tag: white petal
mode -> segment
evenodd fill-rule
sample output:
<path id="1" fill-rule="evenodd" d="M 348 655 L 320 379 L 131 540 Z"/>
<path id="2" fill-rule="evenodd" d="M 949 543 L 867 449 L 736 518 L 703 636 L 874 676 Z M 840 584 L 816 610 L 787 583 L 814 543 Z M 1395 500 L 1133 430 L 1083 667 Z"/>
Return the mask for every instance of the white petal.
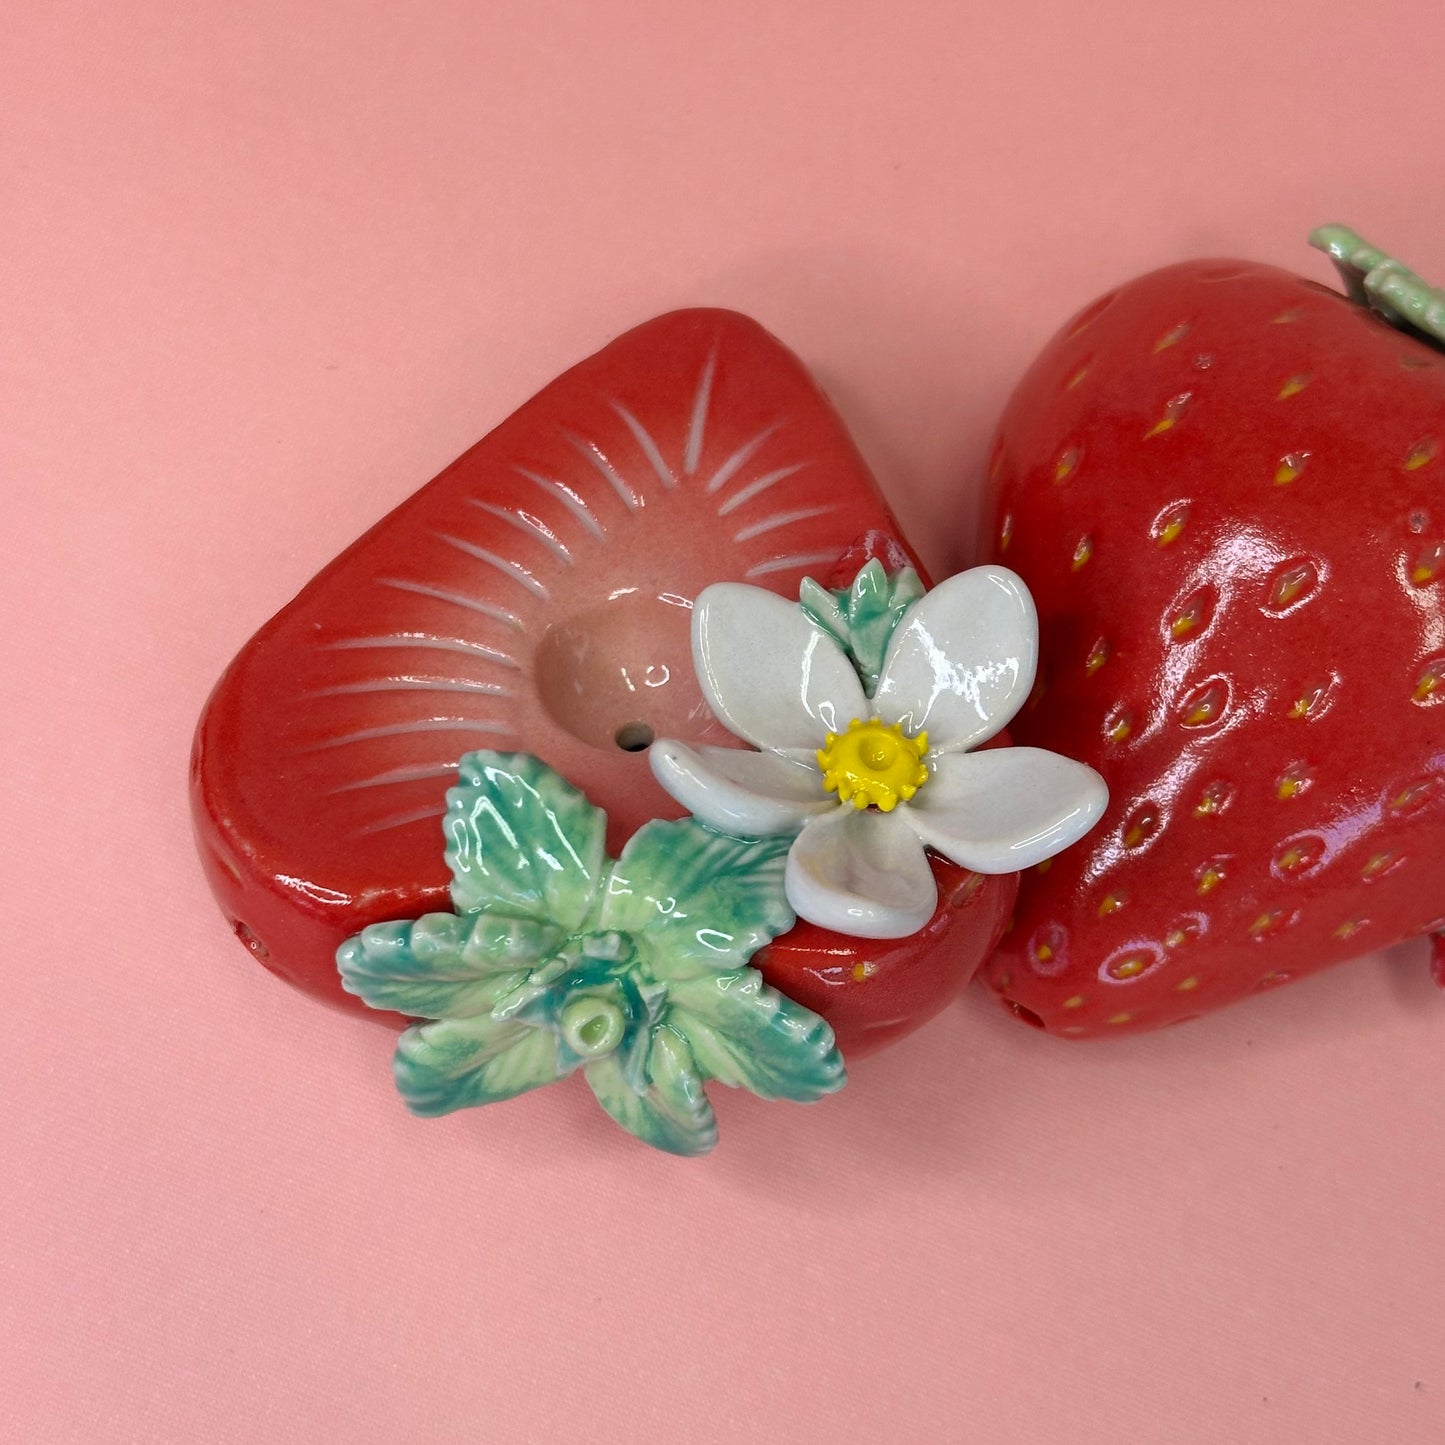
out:
<path id="1" fill-rule="evenodd" d="M 852 718 L 865 716 L 869 710 L 856 671 L 833 639 L 811 622 L 797 605 L 763 589 L 733 582 L 707 586 L 695 601 L 692 622 L 692 650 L 699 682 L 715 714 L 734 734 L 762 748 L 815 750 L 823 746 L 826 733 L 843 731 Z"/>
<path id="2" fill-rule="evenodd" d="M 655 741 L 648 752 L 653 772 L 664 789 L 700 820 L 720 830 L 755 836 L 797 832 L 809 816 L 836 808 L 836 799 L 825 792 L 819 768 L 775 753 L 761 753 L 729 748 L 692 747 L 669 738 Z"/>
<path id="3" fill-rule="evenodd" d="M 924 842 L 962 866 L 984 874 L 1010 873 L 1032 866 L 1077 841 L 1098 821 L 1108 802 L 1108 792 L 1102 776 L 1081 763 L 1042 749 L 1012 747 L 934 759 L 933 774 L 909 805 L 910 821 Z"/>
<path id="4" fill-rule="evenodd" d="M 868 938 L 904 937 L 918 931 L 931 919 L 937 903 L 936 884 L 922 844 L 900 809 L 887 814 L 844 807 L 808 822 L 789 852 L 785 874 L 785 888 L 789 902 L 800 917 L 837 932 Z"/>
<path id="5" fill-rule="evenodd" d="M 971 748 L 1000 732 L 1026 700 L 1033 685 L 1037 662 L 1037 620 L 1034 604 L 1023 581 L 1007 569 L 987 565 L 957 574 L 926 594 L 907 611 L 891 639 L 875 698 L 878 712 L 889 722 L 900 722 L 911 734 L 927 728 L 931 749 L 950 752 Z"/>

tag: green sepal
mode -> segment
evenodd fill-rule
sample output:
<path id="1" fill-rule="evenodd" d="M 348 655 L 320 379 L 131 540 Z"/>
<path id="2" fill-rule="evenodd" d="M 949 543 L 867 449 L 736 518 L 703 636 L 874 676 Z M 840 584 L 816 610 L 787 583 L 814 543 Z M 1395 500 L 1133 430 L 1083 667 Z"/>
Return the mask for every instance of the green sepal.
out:
<path id="1" fill-rule="evenodd" d="M 849 589 L 829 590 L 811 578 L 804 578 L 800 586 L 800 605 L 809 618 L 834 638 L 854 663 L 870 698 L 876 690 L 891 637 L 907 610 L 925 594 L 921 580 L 910 566 L 890 575 L 876 557 L 859 571 Z"/>
<path id="2" fill-rule="evenodd" d="M 686 1039 L 665 1024 L 654 1032 L 647 1058 L 648 1085 L 640 1092 L 630 1083 L 618 1058 L 610 1056 L 589 1062 L 584 1070 L 587 1081 L 602 1108 L 624 1129 L 652 1147 L 688 1158 L 708 1153 L 718 1141 L 716 1118 L 704 1090 L 703 1081 Z"/>
<path id="3" fill-rule="evenodd" d="M 531 920 L 484 913 L 471 915 L 429 914 L 411 922 L 386 922 L 369 926 L 340 946 L 336 956 L 343 987 L 372 1007 L 420 1018 L 463 1018 L 488 1013 L 561 943 L 565 935 L 560 928 Z"/>
<path id="4" fill-rule="evenodd" d="M 600 926 L 629 933 L 656 977 L 665 981 L 703 971 L 732 970 L 746 963 L 765 943 L 793 926 L 795 917 L 784 892 L 784 873 L 791 837 L 741 839 L 712 830 L 693 818 L 675 822 L 654 821 L 645 825 L 628 841 L 606 884 L 600 908 Z"/>
<path id="5" fill-rule="evenodd" d="M 488 1016 L 460 1019 L 446 1019 L 413 1026 L 400 1036 L 394 1058 L 394 1074 L 398 1090 L 413 1113 L 429 1118 L 464 1108 L 498 1102 L 565 1077 L 577 1064 L 560 1058 L 556 1038 L 551 1032 Z"/>
<path id="6" fill-rule="evenodd" d="M 577 791 L 531 755 L 477 752 L 462 760 L 460 785 L 449 792 L 446 828 L 455 913 L 371 925 L 337 949 L 342 985 L 370 1005 L 425 1019 L 400 1035 L 393 1060 L 397 1088 L 412 1111 L 426 1117 L 507 1099 L 583 1069 L 600 1104 L 619 1124 L 652 1146 L 680 1155 L 705 1154 L 716 1142 L 717 1125 L 704 1088 L 709 1078 L 771 1098 L 811 1101 L 843 1085 L 843 1063 L 827 1023 L 771 989 L 747 963 L 762 946 L 794 924 L 783 883 L 789 838 L 740 839 L 689 820 L 645 824 L 609 868 L 604 853 L 604 816 Z"/>
<path id="7" fill-rule="evenodd" d="M 460 784 L 448 791 L 444 828 L 447 841 L 446 862 L 453 875 L 451 891 L 454 908 L 462 914 L 488 910 L 556 925 L 571 934 L 586 918 L 605 865 L 605 814 L 534 755 L 487 751 L 471 752 L 460 761 Z"/>
<path id="8" fill-rule="evenodd" d="M 668 1023 L 685 1037 L 702 1074 L 733 1087 L 743 1087 L 762 1098 L 812 1102 L 843 1087 L 847 1074 L 832 1031 L 827 1022 L 766 984 L 757 970 L 747 969 L 734 973 L 682 981 L 671 986 Z"/>

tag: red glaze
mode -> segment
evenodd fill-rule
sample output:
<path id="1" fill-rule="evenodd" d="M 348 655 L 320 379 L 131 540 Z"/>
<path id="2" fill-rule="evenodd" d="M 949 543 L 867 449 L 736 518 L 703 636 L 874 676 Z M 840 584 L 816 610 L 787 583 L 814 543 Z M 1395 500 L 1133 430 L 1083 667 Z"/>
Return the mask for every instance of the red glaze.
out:
<path id="1" fill-rule="evenodd" d="M 984 973 L 1002 998 L 1023 1020 L 1066 1035 L 1112 1036 L 1171 1023 L 1440 926 L 1445 906 L 1445 355 L 1325 288 L 1276 269 L 1241 262 L 1205 261 L 1175 266 L 1138 279 L 1085 308 L 1043 351 L 1007 405 L 991 466 L 995 556 L 1024 576 L 1039 606 L 1043 670 L 1033 699 L 1011 727 L 1015 740 L 1077 757 L 1101 771 L 1111 788 L 1110 810 L 1091 836 L 1022 880 L 1015 924 Z"/>
<path id="2" fill-rule="evenodd" d="M 350 547 L 245 646 L 220 681 L 199 724 L 192 763 L 193 809 L 205 871 L 236 933 L 269 969 L 309 992 L 352 1009 L 363 1007 L 339 988 L 334 949 L 365 924 L 449 907 L 440 818 L 459 756 L 479 746 L 537 753 L 608 812 L 613 854 L 644 820 L 680 813 L 653 780 L 644 751 L 625 750 L 655 734 L 720 744 L 734 742 L 711 717 L 694 680 L 689 637 L 691 599 L 709 582 L 744 579 L 794 597 L 802 575 L 829 576 L 855 537 L 853 572 L 880 549 L 898 562 L 897 528 L 847 433 L 799 362 L 751 320 L 725 311 L 683 311 L 649 321 L 566 373 Z M 992 943 L 992 909 L 1014 886 L 1011 878 L 982 885 L 988 904 L 941 908 L 932 926 L 875 965 L 876 946 L 821 933 L 810 945 L 793 935 L 765 970 L 779 985 L 841 967 L 851 981 L 836 993 L 843 1043 L 873 1044 L 921 1023 L 963 987 Z M 940 864 L 944 899 L 970 885 L 968 874 Z"/>
<path id="3" fill-rule="evenodd" d="M 935 855 L 930 857 L 942 905 L 930 923 L 916 936 L 894 940 L 859 940 L 802 921 L 759 953 L 753 962 L 781 992 L 830 1020 L 845 1058 L 853 1061 L 884 1047 L 914 1030 L 943 1009 L 999 942 L 1016 898 L 1019 874 L 987 877 L 966 871 Z"/>

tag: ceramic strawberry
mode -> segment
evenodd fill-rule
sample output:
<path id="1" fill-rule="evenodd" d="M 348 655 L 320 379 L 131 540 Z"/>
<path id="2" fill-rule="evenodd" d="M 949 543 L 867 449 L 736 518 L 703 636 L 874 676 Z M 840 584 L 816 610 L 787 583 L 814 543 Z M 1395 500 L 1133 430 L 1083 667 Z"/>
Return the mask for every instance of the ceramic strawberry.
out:
<path id="1" fill-rule="evenodd" d="M 805 575 L 842 588 L 873 558 L 898 571 L 911 561 L 856 449 L 800 363 L 753 322 L 729 312 L 688 310 L 648 322 L 565 374 L 348 549 L 244 647 L 216 688 L 198 728 L 192 770 L 194 813 L 206 873 L 237 934 L 265 966 L 315 995 L 360 1008 L 337 972 L 337 946 L 370 925 L 428 915 L 448 904 L 441 827 L 462 758 L 483 749 L 537 757 L 607 814 L 609 853 L 618 856 L 643 823 L 684 813 L 654 780 L 645 749 L 660 734 L 700 747 L 739 747 L 709 710 L 694 674 L 689 630 L 693 601 L 708 584 L 731 580 L 796 601 Z M 1014 877 L 985 877 L 936 856 L 927 864 L 938 890 L 923 927 L 906 938 L 861 941 L 806 922 L 776 938 L 755 960 L 763 978 L 831 1020 L 850 1058 L 910 1030 L 945 1006 L 992 946 L 1012 905 Z"/>
<path id="2" fill-rule="evenodd" d="M 1445 354 L 1445 307 L 1439 294 L 1340 227 L 1315 235 L 1341 266 L 1348 295 L 1271 267 L 1218 259 L 1176 265 L 1130 282 L 1089 305 L 1049 343 L 1008 402 L 989 469 L 997 556 L 1025 578 L 1038 604 L 1044 665 L 1034 696 L 1013 727 L 1017 740 L 1081 757 L 1108 779 L 1111 807 L 1092 836 L 1024 878 L 1015 921 L 985 976 L 1018 1017 L 1059 1034 L 1109 1036 L 1175 1022 L 1378 948 L 1445 928 Z"/>

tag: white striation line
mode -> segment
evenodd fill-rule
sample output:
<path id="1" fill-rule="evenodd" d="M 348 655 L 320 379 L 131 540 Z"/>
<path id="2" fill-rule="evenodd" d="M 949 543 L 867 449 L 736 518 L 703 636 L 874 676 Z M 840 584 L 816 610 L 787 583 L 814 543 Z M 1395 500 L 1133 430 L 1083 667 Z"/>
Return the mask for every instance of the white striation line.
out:
<path id="1" fill-rule="evenodd" d="M 424 781 L 454 776 L 458 771 L 460 758 L 446 763 L 423 765 L 406 765 L 349 782 L 329 790 L 329 796 L 376 787 L 380 787 Z"/>
<path id="2" fill-rule="evenodd" d="M 630 510 L 639 510 L 643 504 L 643 500 L 627 482 L 621 477 L 598 447 L 593 443 L 564 430 L 563 435 L 574 448 L 612 487 L 619 497 Z"/>
<path id="3" fill-rule="evenodd" d="M 673 489 L 678 481 L 663 458 L 655 440 L 642 424 L 628 409 L 617 402 L 612 402 L 613 408 L 626 424 L 665 489 Z"/>
<path id="4" fill-rule="evenodd" d="M 326 650 L 413 649 L 427 649 L 451 652 L 474 657 L 514 669 L 519 665 L 510 655 L 480 643 L 428 635 L 395 634 L 391 635 L 344 639 L 325 644 Z"/>
<path id="5" fill-rule="evenodd" d="M 791 555 L 758 564 L 748 570 L 745 576 L 751 578 L 790 570 L 836 563 L 840 555 L 840 550 L 827 551 L 827 552 Z"/>
<path id="6" fill-rule="evenodd" d="M 355 683 L 339 684 L 315 690 L 309 696 L 331 696 L 356 695 L 397 691 L 421 691 L 470 693 L 501 697 L 514 697 L 511 690 L 499 684 L 454 678 L 432 678 L 401 676 L 374 679 Z"/>
<path id="7" fill-rule="evenodd" d="M 354 836 L 365 836 L 387 831 L 421 821 L 445 816 L 447 809 L 443 807 L 430 807 L 387 817 L 357 829 Z"/>
<path id="8" fill-rule="evenodd" d="M 765 474 L 730 496 L 727 500 L 720 504 L 718 510 L 719 516 L 726 515 L 776 484 L 804 469 L 811 463 L 803 462 L 769 472 Z"/>
<path id="9" fill-rule="evenodd" d="M 571 552 L 557 535 L 538 518 L 525 511 L 507 509 L 475 498 L 468 498 L 469 503 L 483 511 L 505 522 L 539 541 L 560 560 L 570 565 L 573 560 Z"/>
<path id="10" fill-rule="evenodd" d="M 362 729 L 328 738 L 298 750 L 302 754 L 326 750 L 349 744 L 403 735 L 431 732 L 471 732 L 494 735 L 515 736 L 515 731 L 509 724 L 493 719 L 483 719 L 464 717 L 444 717 L 426 719 Z"/>
<path id="11" fill-rule="evenodd" d="M 524 567 L 466 541 L 438 531 L 437 536 L 444 542 L 462 552 L 492 567 L 544 600 L 549 596 L 546 587 Z"/>
<path id="12" fill-rule="evenodd" d="M 594 537 L 603 538 L 603 528 L 582 497 L 564 483 L 520 466 L 513 466 L 517 474 L 541 487 L 549 494 L 561 502 L 583 525 Z"/>
<path id="13" fill-rule="evenodd" d="M 717 491 L 727 484 L 752 458 L 765 441 L 777 431 L 781 423 L 775 423 L 749 441 L 728 457 L 708 481 L 705 490 L 710 494 Z"/>
<path id="14" fill-rule="evenodd" d="M 684 454 L 684 472 L 690 476 L 696 474 L 704 441 L 706 424 L 717 359 L 716 346 L 710 354 L 700 377 L 693 404 Z"/>
<path id="15" fill-rule="evenodd" d="M 520 628 L 521 620 L 516 614 L 476 598 L 434 587 L 428 584 L 398 578 L 377 578 L 380 585 L 455 605 L 491 618 L 508 626 Z"/>
<path id="16" fill-rule="evenodd" d="M 787 512 L 778 513 L 741 529 L 734 536 L 734 541 L 740 543 L 799 522 L 816 518 L 837 510 L 831 504 Z"/>

